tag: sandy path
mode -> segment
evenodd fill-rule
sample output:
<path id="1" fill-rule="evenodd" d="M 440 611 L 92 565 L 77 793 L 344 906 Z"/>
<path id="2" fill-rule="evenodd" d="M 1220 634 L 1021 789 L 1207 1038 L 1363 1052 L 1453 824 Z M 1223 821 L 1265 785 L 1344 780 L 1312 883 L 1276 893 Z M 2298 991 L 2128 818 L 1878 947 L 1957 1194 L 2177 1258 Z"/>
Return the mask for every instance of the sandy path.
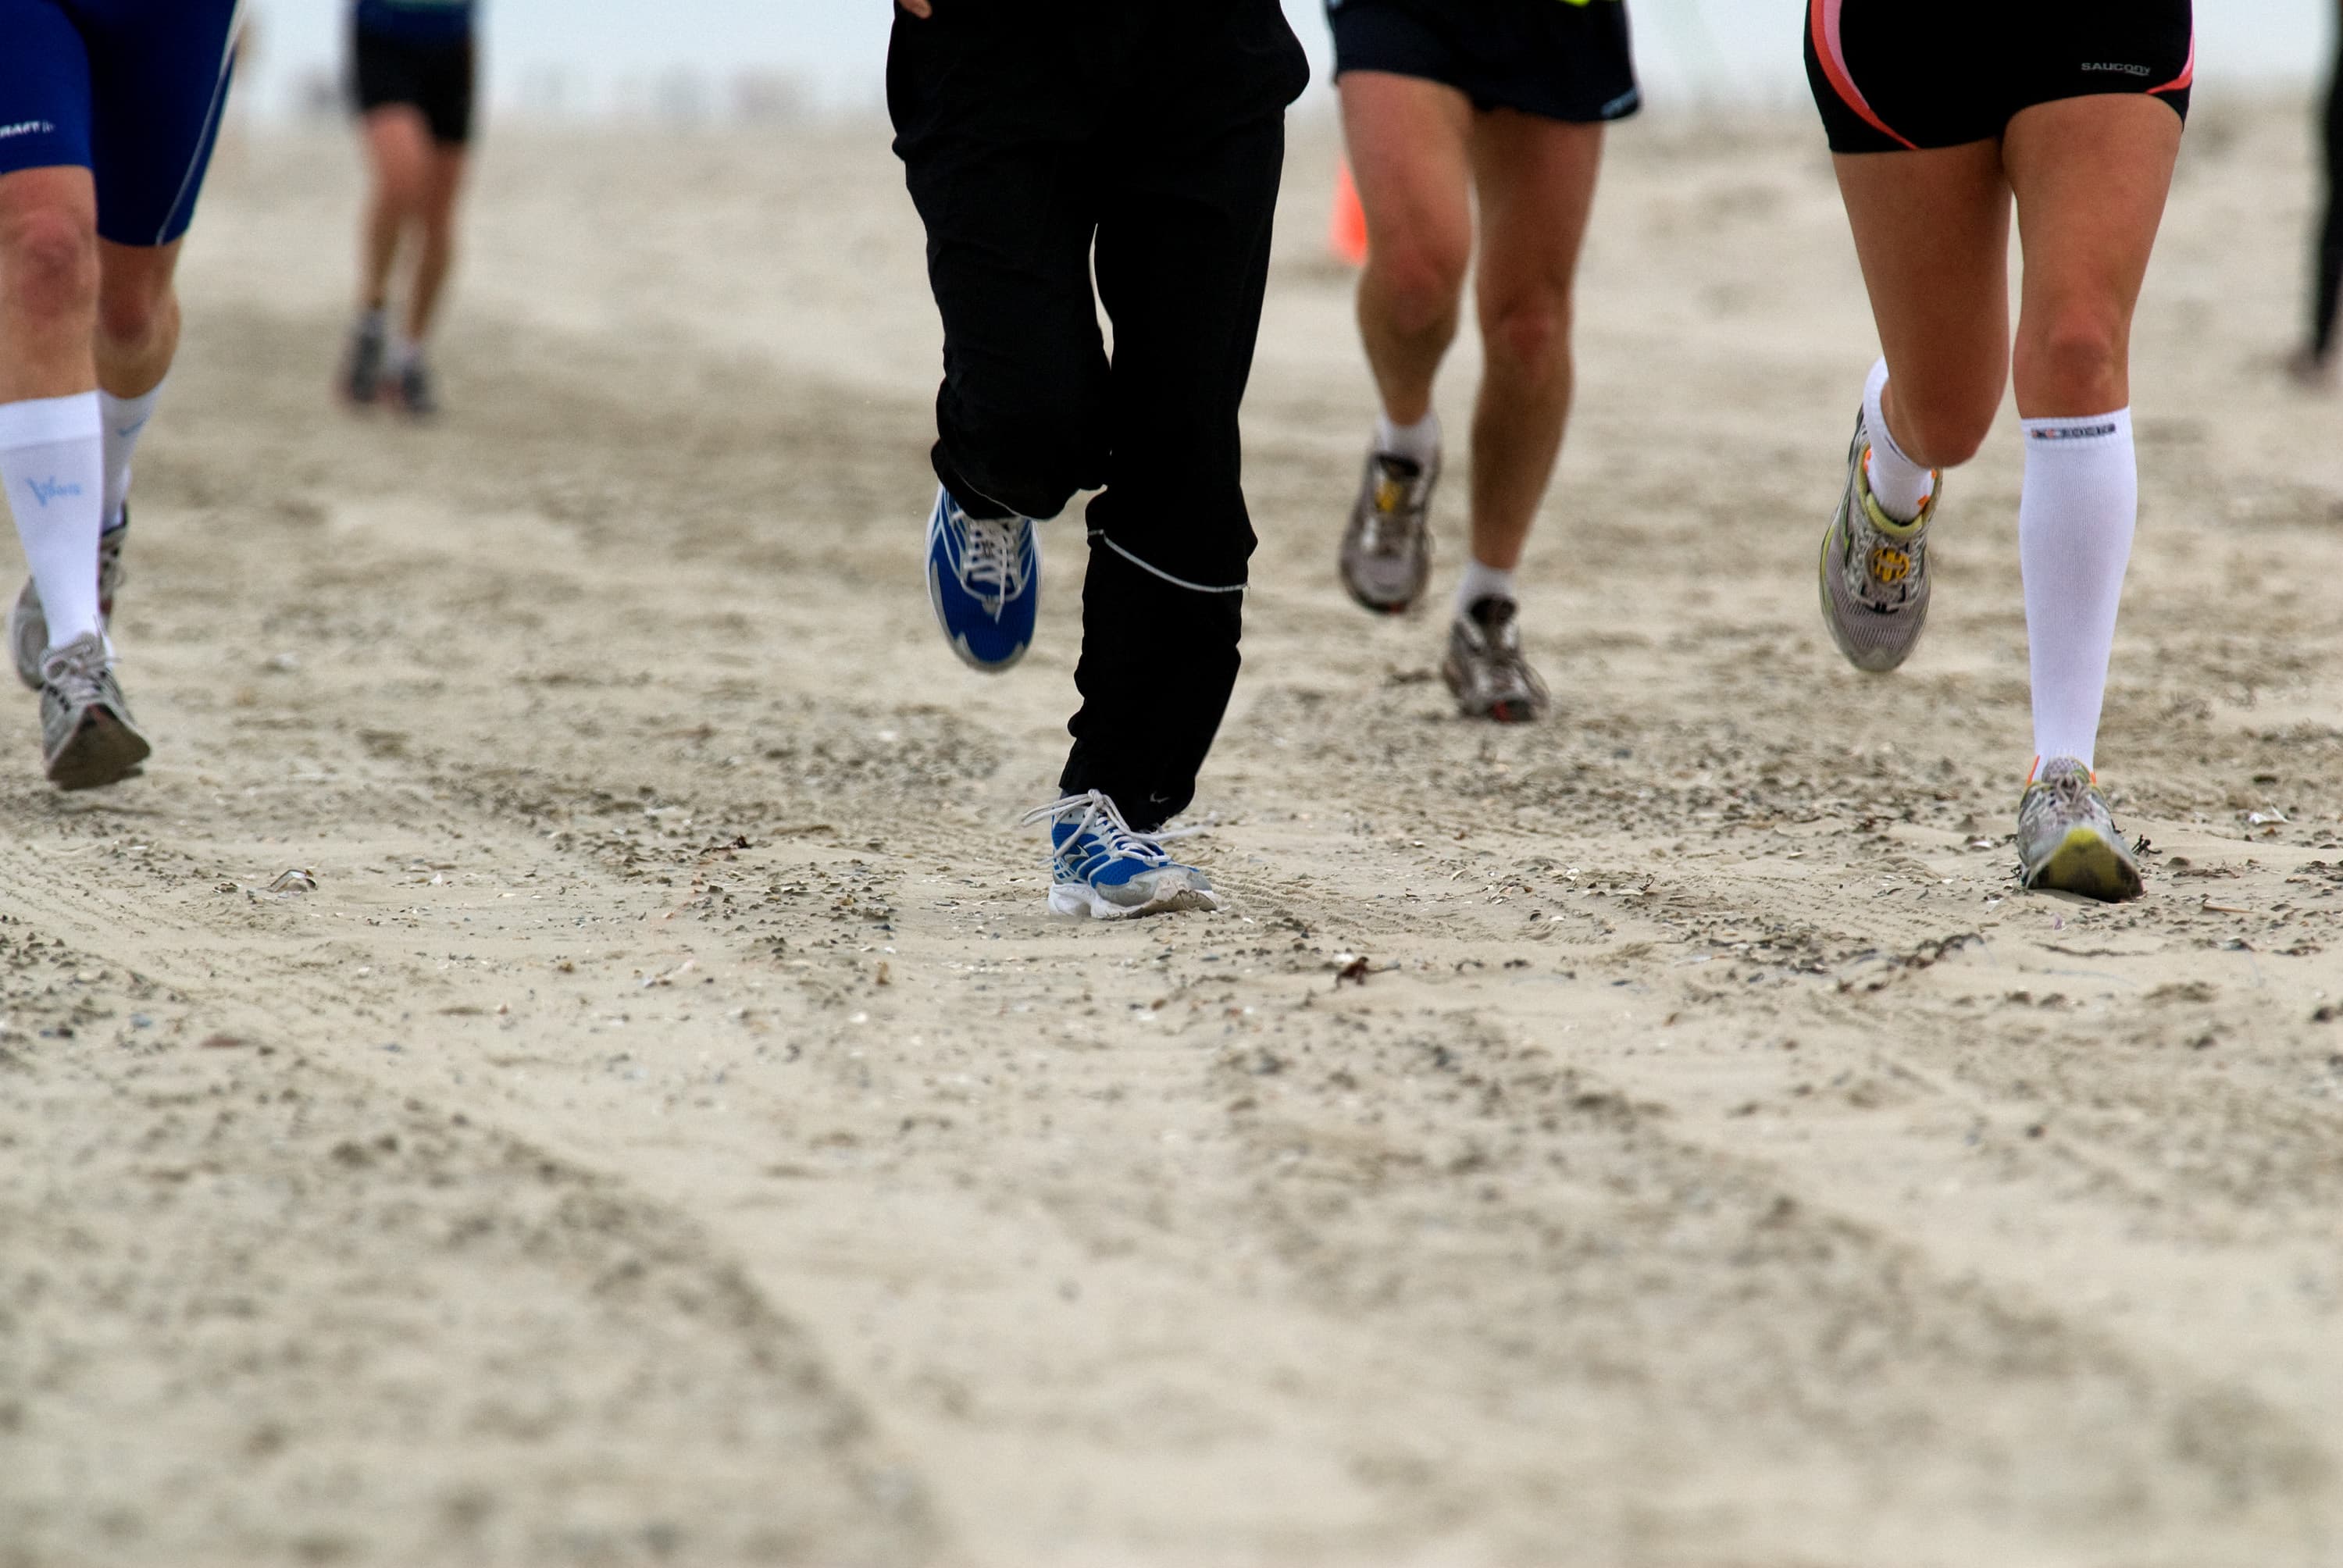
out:
<path id="1" fill-rule="evenodd" d="M 1528 734 L 1458 724 L 1433 677 L 1435 623 L 1369 624 L 1340 600 L 1328 558 L 1365 407 L 1342 277 L 1314 258 L 1329 146 L 1302 138 L 1250 423 L 1259 557 L 1243 687 L 1200 804 L 1229 912 L 1095 930 L 1045 919 L 1032 845 L 1005 827 L 1054 777 L 1075 638 L 1076 535 L 1055 529 L 1042 647 L 1012 680 L 971 677 L 932 643 L 914 567 L 932 334 L 911 219 L 880 138 L 824 132 L 755 145 L 498 145 L 447 379 L 457 416 L 426 432 L 350 420 L 319 403 L 338 328 L 347 155 L 337 143 L 256 143 L 223 169 L 190 263 L 190 349 L 142 470 L 125 677 L 161 745 L 145 781 L 62 800 L 15 769 L 0 857 L 0 1564 L 895 1563 L 2318 1565 L 2343 1559 L 2343 803 L 2336 406 L 2283 395 L 2266 363 L 2290 319 L 2304 171 L 2294 110 L 2221 114 L 2202 115 L 2139 344 L 2146 501 L 2103 765 L 2127 823 L 2156 844 L 2149 899 L 2118 910 L 2014 891 L 2006 833 L 2026 741 L 2008 433 L 1956 484 L 1930 644 L 1894 682 L 1862 680 L 1828 656 L 1809 575 L 1865 329 L 1825 170 L 1803 125 L 1620 136 L 1587 275 L 1580 416 L 1533 570 L 1533 647 L 1560 695 L 1557 721 Z"/>

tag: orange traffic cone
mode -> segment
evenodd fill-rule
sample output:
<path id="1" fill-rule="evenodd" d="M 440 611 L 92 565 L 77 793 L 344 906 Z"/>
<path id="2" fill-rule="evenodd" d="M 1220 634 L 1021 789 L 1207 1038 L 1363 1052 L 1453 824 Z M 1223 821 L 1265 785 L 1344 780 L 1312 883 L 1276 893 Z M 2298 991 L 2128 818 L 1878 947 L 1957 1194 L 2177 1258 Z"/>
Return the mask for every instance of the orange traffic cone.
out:
<path id="1" fill-rule="evenodd" d="M 1339 165 L 1329 232 L 1329 246 L 1339 258 L 1352 266 L 1363 266 L 1368 256 L 1368 232 L 1363 207 L 1346 160 Z"/>

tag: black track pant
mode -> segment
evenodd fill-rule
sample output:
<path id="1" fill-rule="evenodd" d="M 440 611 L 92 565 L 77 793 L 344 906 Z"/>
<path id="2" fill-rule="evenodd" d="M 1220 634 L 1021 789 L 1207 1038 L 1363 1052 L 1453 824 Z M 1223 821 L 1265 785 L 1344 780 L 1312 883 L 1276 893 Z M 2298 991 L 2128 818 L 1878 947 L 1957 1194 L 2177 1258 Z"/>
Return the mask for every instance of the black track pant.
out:
<path id="1" fill-rule="evenodd" d="M 927 228 L 929 270 L 946 338 L 934 468 L 971 515 L 1054 517 L 1079 490 L 1104 487 L 1088 508 L 1091 543 L 1072 749 L 1061 781 L 1066 792 L 1101 789 L 1143 830 L 1186 808 L 1233 688 L 1252 529 L 1242 489 L 1238 415 L 1255 347 L 1283 147 L 1283 110 L 1306 83 L 1307 65 L 1275 0 L 937 0 L 931 19 L 897 14 L 888 67 L 889 101 L 910 191 Z M 1101 304 L 1113 327 L 1111 357 L 1097 321 Z"/>
<path id="2" fill-rule="evenodd" d="M 2322 362 L 2328 358 L 2334 343 L 2338 305 L 2343 302 L 2343 41 L 2338 42 L 2338 56 L 2329 79 L 2323 120 L 2324 164 L 2327 189 L 2323 220 L 2317 250 L 2310 341 L 2313 355 Z"/>

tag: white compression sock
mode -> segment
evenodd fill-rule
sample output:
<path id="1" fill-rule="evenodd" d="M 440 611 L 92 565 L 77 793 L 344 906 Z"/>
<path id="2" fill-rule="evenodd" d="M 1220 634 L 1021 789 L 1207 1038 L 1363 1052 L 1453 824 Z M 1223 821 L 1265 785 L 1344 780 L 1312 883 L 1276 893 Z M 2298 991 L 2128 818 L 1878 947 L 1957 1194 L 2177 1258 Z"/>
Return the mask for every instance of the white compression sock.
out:
<path id="1" fill-rule="evenodd" d="M 1386 416 L 1378 416 L 1375 436 L 1375 447 L 1378 453 L 1409 459 L 1422 465 L 1429 465 L 1439 457 L 1441 447 L 1441 428 L 1436 412 L 1427 411 L 1423 417 L 1412 425 L 1397 426 Z"/>
<path id="2" fill-rule="evenodd" d="M 1917 518 L 1934 490 L 1934 472 L 1906 457 L 1893 438 L 1883 407 L 1883 396 L 1889 378 L 1885 357 L 1876 361 L 1866 382 L 1864 403 L 1864 420 L 1871 451 L 1865 472 L 1875 498 L 1889 517 L 1904 522 Z"/>
<path id="3" fill-rule="evenodd" d="M 2136 527 L 2137 487 L 2135 447 L 2129 409 L 2097 416 L 2024 420 L 2025 471 L 2019 514 L 2019 538 L 2037 760 L 2067 755 L 2091 766 L 2121 592 Z"/>
<path id="4" fill-rule="evenodd" d="M 160 383 L 146 393 L 134 397 L 119 397 L 100 389 L 98 396 L 103 422 L 104 496 L 101 515 L 103 525 L 108 531 L 118 525 L 130 480 L 132 458 L 139 437 L 151 417 L 164 388 Z"/>
<path id="5" fill-rule="evenodd" d="M 1513 571 L 1498 569 L 1485 566 L 1476 558 L 1470 558 L 1458 586 L 1455 606 L 1458 615 L 1466 614 L 1473 604 L 1485 598 L 1495 598 L 1516 603 Z"/>
<path id="6" fill-rule="evenodd" d="M 0 485 L 5 487 L 26 559 L 46 615 L 51 648 L 61 647 L 85 632 L 98 630 L 97 551 L 104 489 L 103 443 L 98 395 L 95 392 L 0 405 Z"/>

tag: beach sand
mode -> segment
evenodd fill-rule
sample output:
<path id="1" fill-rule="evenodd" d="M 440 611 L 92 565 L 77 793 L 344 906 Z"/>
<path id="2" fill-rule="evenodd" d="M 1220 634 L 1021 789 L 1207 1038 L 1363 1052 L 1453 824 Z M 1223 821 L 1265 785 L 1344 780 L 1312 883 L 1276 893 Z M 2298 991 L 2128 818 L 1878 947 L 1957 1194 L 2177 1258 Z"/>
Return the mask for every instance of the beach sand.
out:
<path id="1" fill-rule="evenodd" d="M 1503 730 L 1458 721 L 1436 678 L 1442 617 L 1376 622 L 1346 603 L 1332 562 L 1372 407 L 1343 272 L 1322 253 L 1336 145 L 1326 122 L 1300 123 L 1246 431 L 1257 553 L 1242 683 L 1192 818 L 1225 912 L 1111 925 L 1051 920 L 1027 809 L 1054 793 L 1079 635 L 1080 517 L 1051 527 L 1040 643 L 1008 678 L 966 672 L 936 638 L 919 579 L 938 337 L 914 216 L 877 125 L 717 136 L 493 132 L 440 363 L 447 415 L 425 429 L 330 402 L 356 223 L 355 154 L 339 135 L 277 133 L 225 148 L 186 257 L 187 342 L 139 469 L 121 673 L 157 751 L 142 780 L 65 798 L 40 783 L 33 702 L 15 710 L 0 803 L 0 1568 L 335 1564 L 1574 1564 L 1702 1568 L 2312 1568 L 2343 1556 L 2343 406 L 2286 385 L 2311 183 L 2303 105 L 2201 104 L 2135 345 L 2143 506 L 2098 765 L 2123 825 L 2151 840 L 2147 899 L 2116 909 L 2017 890 L 2009 833 L 2028 759 L 2014 411 L 1949 487 L 1928 639 L 1892 679 L 1845 668 L 1815 613 L 1815 558 L 1874 337 L 1819 136 L 1805 118 L 1634 123 L 1614 134 L 1582 286 L 1576 417 L 1524 576 L 1529 648 L 1557 697 L 1547 725 Z M 1440 602 L 1460 563 L 1471 343 L 1442 384 L 1456 471 L 1441 501 Z"/>

